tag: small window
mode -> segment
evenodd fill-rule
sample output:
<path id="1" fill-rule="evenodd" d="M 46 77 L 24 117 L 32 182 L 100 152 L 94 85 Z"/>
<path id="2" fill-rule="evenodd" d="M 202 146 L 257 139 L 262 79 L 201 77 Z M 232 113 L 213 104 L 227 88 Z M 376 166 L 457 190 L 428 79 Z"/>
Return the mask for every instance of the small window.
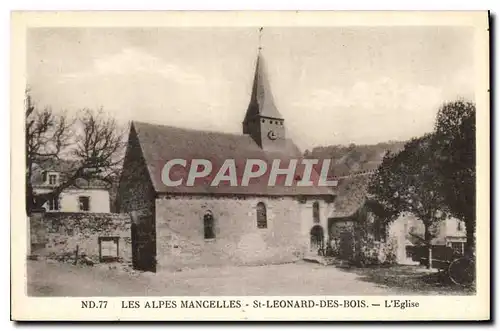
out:
<path id="1" fill-rule="evenodd" d="M 99 253 L 99 258 L 100 262 L 108 262 L 117 261 L 119 258 L 119 237 L 115 236 L 111 237 L 98 237 Z"/>
<path id="2" fill-rule="evenodd" d="M 319 202 L 315 201 L 313 204 L 313 222 L 316 223 L 320 223 L 320 215 L 319 206 Z"/>
<path id="3" fill-rule="evenodd" d="M 262 229 L 268 228 L 267 227 L 267 212 L 265 204 L 263 202 L 259 202 L 257 205 L 257 228 Z"/>
<path id="4" fill-rule="evenodd" d="M 48 200 L 48 210 L 51 211 L 58 211 L 59 209 L 59 198 L 57 197 L 55 197 Z"/>
<path id="5" fill-rule="evenodd" d="M 90 197 L 86 196 L 80 196 L 79 199 L 79 210 L 82 211 L 89 211 L 90 209 Z"/>
<path id="6" fill-rule="evenodd" d="M 49 177 L 49 184 L 52 185 L 56 185 L 57 183 L 57 175 L 53 174 L 50 174 Z"/>
<path id="7" fill-rule="evenodd" d="M 42 174 L 42 181 L 48 185 L 57 185 L 59 182 L 59 174 L 56 172 L 50 172 L 44 171 Z"/>
<path id="8" fill-rule="evenodd" d="M 457 221 L 457 231 L 461 231 L 463 230 L 462 223 L 461 221 Z"/>
<path id="9" fill-rule="evenodd" d="M 215 237 L 215 232 L 214 219 L 213 215 L 210 211 L 205 214 L 203 218 L 204 224 L 204 238 L 207 239 L 214 239 Z"/>
<path id="10" fill-rule="evenodd" d="M 464 250 L 464 246 L 462 242 L 453 242 L 452 241 L 451 246 L 453 250 L 453 251 L 459 254 L 463 254 Z"/>
<path id="11" fill-rule="evenodd" d="M 265 119 L 261 119 L 263 120 L 260 122 L 265 123 Z"/>
<path id="12" fill-rule="evenodd" d="M 406 258 L 408 259 L 412 259 L 414 254 L 413 255 L 414 249 L 414 247 L 412 246 L 406 246 L 405 248 Z"/>

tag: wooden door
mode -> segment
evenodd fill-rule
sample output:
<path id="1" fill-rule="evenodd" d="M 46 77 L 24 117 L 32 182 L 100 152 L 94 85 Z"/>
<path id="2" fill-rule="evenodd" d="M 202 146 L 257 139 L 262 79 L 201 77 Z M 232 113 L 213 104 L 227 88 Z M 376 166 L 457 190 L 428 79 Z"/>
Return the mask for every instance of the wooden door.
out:
<path id="1" fill-rule="evenodd" d="M 132 240 L 132 255 L 133 267 L 138 270 L 156 272 L 156 237 L 154 227 L 154 216 L 147 216 L 145 217 L 141 217 L 139 222 L 136 224 L 132 224 L 131 230 L 132 230 L 131 236 Z"/>

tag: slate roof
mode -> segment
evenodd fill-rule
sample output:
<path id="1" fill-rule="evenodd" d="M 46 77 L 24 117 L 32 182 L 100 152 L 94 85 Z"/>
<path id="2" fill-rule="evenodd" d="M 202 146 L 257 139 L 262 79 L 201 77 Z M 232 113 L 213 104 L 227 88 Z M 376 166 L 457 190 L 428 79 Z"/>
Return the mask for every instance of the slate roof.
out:
<path id="1" fill-rule="evenodd" d="M 259 54 L 257 58 L 255 73 L 252 90 L 252 92 L 248 108 L 246 113 L 245 122 L 249 120 L 249 119 L 258 115 L 276 119 L 283 119 L 283 116 L 280 114 L 275 105 L 273 96 L 268 81 L 264 58 Z"/>
<path id="2" fill-rule="evenodd" d="M 409 245 L 418 246 L 425 245 L 425 242 L 423 238 L 424 235 L 423 232 L 417 235 L 413 235 L 409 233 L 405 234 L 405 241 L 406 239 L 405 245 Z M 446 245 L 446 238 L 447 238 L 446 234 L 442 233 L 438 233 L 436 238 L 431 239 L 431 244 L 434 245 L 441 246 Z"/>
<path id="3" fill-rule="evenodd" d="M 260 148 L 249 135 L 195 130 L 140 122 L 132 122 L 131 134 L 136 134 L 155 190 L 159 193 L 198 194 L 228 194 L 284 196 L 311 195 L 332 195 L 332 191 L 326 187 L 313 186 L 309 187 L 285 186 L 278 181 L 277 185 L 273 187 L 267 185 L 268 176 L 252 180 L 246 188 L 240 185 L 233 187 L 226 181 L 221 182 L 218 186 L 210 186 L 213 177 L 226 159 L 235 159 L 236 169 L 239 184 L 247 159 L 259 159 L 268 162 L 268 173 L 273 159 L 281 159 L 280 168 L 284 168 L 291 159 L 299 159 L 294 182 L 298 181 L 303 173 L 303 167 L 300 163 L 302 156 L 300 151 L 291 140 L 287 139 L 283 150 L 279 152 L 267 152 Z M 161 172 L 166 161 L 177 158 L 189 160 L 196 159 L 209 159 L 213 165 L 213 172 L 211 177 L 197 180 L 193 186 L 186 186 L 185 184 L 189 167 L 172 167 L 172 180 L 183 178 L 184 180 L 182 185 L 175 187 L 164 185 L 161 179 Z M 314 172 L 313 177 L 317 177 L 317 173 Z"/>
<path id="4" fill-rule="evenodd" d="M 332 218 L 345 218 L 353 215 L 363 206 L 366 201 L 366 198 L 370 177 L 369 173 L 364 175 L 360 175 L 339 179 L 334 206 L 332 213 L 329 217 Z"/>
<path id="5" fill-rule="evenodd" d="M 192 194 L 217 194 L 283 196 L 320 195 L 331 196 L 333 192 L 328 187 L 308 186 L 295 186 L 296 182 L 300 181 L 304 171 L 304 167 L 301 163 L 302 153 L 290 139 L 285 139 L 283 146 L 279 150 L 265 151 L 251 138 L 247 124 L 255 118 L 261 116 L 283 120 L 275 105 L 267 77 L 264 60 L 259 53 L 256 63 L 253 85 L 249 104 L 243 124 L 243 134 L 235 134 L 187 129 L 169 126 L 135 122 L 131 126 L 131 135 L 136 135 L 155 191 L 159 193 Z M 281 160 L 280 168 L 285 168 L 292 159 L 297 159 L 298 163 L 294 176 L 294 183 L 290 186 L 284 185 L 284 177 L 279 178 L 275 186 L 268 186 L 269 174 L 273 160 Z M 186 181 L 190 167 L 190 162 L 194 159 L 209 159 L 214 167 L 209 177 L 196 180 L 194 186 L 187 186 Z M 248 159 L 258 159 L 266 162 L 268 166 L 266 174 L 258 178 L 252 179 L 248 186 L 241 186 L 241 179 Z M 224 181 L 215 186 L 210 185 L 217 172 L 226 160 L 235 160 L 238 185 L 232 187 L 228 181 Z M 183 179 L 183 183 L 178 186 L 167 186 L 162 182 L 161 173 L 166 162 L 173 159 L 183 159 L 188 161 L 187 167 L 177 166 L 171 170 L 172 180 Z M 318 177 L 317 173 L 313 171 L 313 181 L 317 181 Z"/>
<path id="6" fill-rule="evenodd" d="M 34 165 L 31 180 L 33 187 L 40 188 L 46 187 L 49 188 L 54 186 L 50 185 L 43 181 L 43 172 L 54 172 L 59 173 L 59 181 L 63 182 L 77 170 L 79 163 L 76 161 L 65 159 L 49 159 Z M 89 181 L 81 178 L 76 181 L 76 187 L 89 189 L 94 188 L 109 188 L 110 185 L 106 182 L 101 180 L 95 179 Z"/>

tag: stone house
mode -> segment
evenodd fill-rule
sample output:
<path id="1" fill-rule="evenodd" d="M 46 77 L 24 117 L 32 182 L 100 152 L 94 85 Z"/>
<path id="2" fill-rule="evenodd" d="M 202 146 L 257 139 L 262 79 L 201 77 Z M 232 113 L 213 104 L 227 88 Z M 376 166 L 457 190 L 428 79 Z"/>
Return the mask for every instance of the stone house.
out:
<path id="1" fill-rule="evenodd" d="M 418 252 L 418 249 L 424 245 L 423 240 L 425 229 L 422 221 L 409 213 L 400 217 L 391 224 L 388 235 L 397 239 L 398 245 L 396 253 L 399 264 L 416 264 L 422 252 Z M 448 247 L 459 256 L 464 254 L 466 239 L 465 223 L 455 218 L 448 218 L 432 230 L 434 237 L 431 242 L 435 251 L 433 255 L 439 259 L 443 247 Z"/>
<path id="2" fill-rule="evenodd" d="M 169 159 L 207 159 L 220 166 L 228 159 L 235 159 L 238 177 L 247 159 L 259 159 L 270 163 L 274 160 L 280 160 L 285 163 L 303 156 L 292 140 L 286 137 L 285 120 L 276 108 L 266 75 L 263 58 L 258 55 L 250 100 L 243 122 L 242 134 L 233 134 L 195 130 L 137 122 L 131 125 L 123 168 L 118 190 L 118 205 L 121 212 L 130 214 L 132 221 L 132 258 L 135 269 L 155 271 L 161 269 L 216 265 L 264 264 L 292 261 L 322 246 L 326 237 L 327 217 L 331 212 L 333 193 L 328 187 L 287 185 L 268 186 L 264 177 L 254 179 L 247 187 L 224 185 L 211 186 L 202 180 L 195 185 L 166 186 L 162 181 L 162 168 Z M 293 179 L 295 184 L 300 178 L 298 167 L 297 174 Z M 182 175 L 183 168 L 179 168 L 176 173 Z"/>
<path id="3" fill-rule="evenodd" d="M 28 236 L 28 256 L 42 256 L 59 259 L 85 254 L 96 262 L 101 261 L 106 252 L 106 247 L 117 247 L 108 249 L 113 257 L 122 261 L 128 261 L 130 248 L 130 220 L 128 215 L 110 214 L 110 187 L 108 183 L 100 180 L 89 180 L 78 179 L 75 184 L 63 190 L 58 197 L 45 202 L 41 209 L 32 211 L 29 217 Z M 74 173 L 79 164 L 69 160 L 61 159 L 57 160 L 50 160 L 34 164 L 31 182 L 35 195 L 50 192 L 63 183 Z"/>
<path id="4" fill-rule="evenodd" d="M 404 214 L 388 224 L 375 214 L 376 204 L 367 198 L 367 191 L 371 172 L 363 172 L 339 180 L 336 197 L 332 211 L 328 219 L 328 240 L 333 249 L 335 255 L 345 260 L 361 260 L 366 263 L 379 263 L 388 262 L 402 264 L 415 264 L 419 263 L 415 253 L 419 248 L 424 246 L 423 240 L 424 234 L 424 226 L 421 220 L 410 214 Z M 449 247 L 463 255 L 466 239 L 465 226 L 463 222 L 450 217 L 436 227 L 433 231 L 435 237 L 432 241 L 434 248 L 439 249 L 445 247 Z"/>
<path id="5" fill-rule="evenodd" d="M 62 191 L 58 197 L 46 202 L 42 207 L 48 212 L 72 212 L 95 213 L 110 213 L 110 200 L 109 185 L 103 181 L 95 180 L 78 180 L 76 184 Z M 60 185 L 67 177 L 71 175 L 75 164 L 69 160 L 51 160 L 35 164 L 33 171 L 32 180 L 32 184 L 35 195 L 51 192 L 56 187 Z"/>
<path id="6" fill-rule="evenodd" d="M 333 254 L 343 260 L 355 261 L 362 260 L 366 262 L 384 262 L 388 259 L 391 259 L 390 253 L 385 251 L 389 248 L 387 243 L 386 228 L 383 222 L 377 218 L 370 208 L 370 204 L 366 197 L 371 172 L 364 172 L 339 178 L 336 197 L 332 211 L 328 218 L 328 241 L 333 251 Z"/>

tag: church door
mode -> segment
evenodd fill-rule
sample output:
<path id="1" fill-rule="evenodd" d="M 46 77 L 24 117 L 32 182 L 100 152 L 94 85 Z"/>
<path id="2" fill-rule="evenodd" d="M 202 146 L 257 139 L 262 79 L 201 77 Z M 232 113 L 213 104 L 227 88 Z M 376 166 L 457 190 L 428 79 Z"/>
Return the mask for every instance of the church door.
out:
<path id="1" fill-rule="evenodd" d="M 318 225 L 316 225 L 311 228 L 310 235 L 310 250 L 313 252 L 318 252 L 319 250 L 320 249 L 324 247 L 323 245 L 324 241 L 324 232 L 322 226 Z"/>

